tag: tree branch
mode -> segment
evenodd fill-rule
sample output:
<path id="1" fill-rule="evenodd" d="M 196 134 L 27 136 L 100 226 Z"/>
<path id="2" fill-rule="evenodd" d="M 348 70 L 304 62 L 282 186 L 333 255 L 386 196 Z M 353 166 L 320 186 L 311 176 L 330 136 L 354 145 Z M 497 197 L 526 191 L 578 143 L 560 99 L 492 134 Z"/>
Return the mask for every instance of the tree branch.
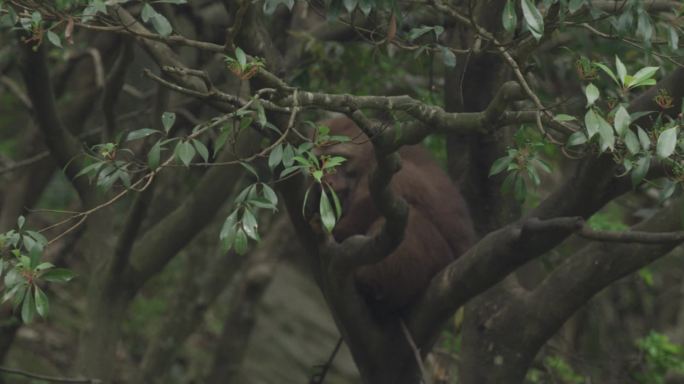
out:
<path id="1" fill-rule="evenodd" d="M 21 370 L 3 367 L 0 367 L 0 372 L 8 374 L 17 375 L 31 379 L 36 379 L 38 380 L 56 383 L 63 383 L 86 384 L 100 384 L 103 382 L 99 379 L 79 378 L 72 378 L 52 376 L 43 375 Z"/>
<path id="2" fill-rule="evenodd" d="M 52 84 L 45 57 L 44 46 L 39 47 L 35 52 L 32 46 L 23 43 L 22 49 L 24 62 L 22 68 L 22 72 L 29 96 L 35 111 L 34 115 L 38 125 L 45 136 L 45 142 L 55 160 L 64 171 L 67 177 L 75 188 L 82 202 L 87 202 L 90 197 L 91 190 L 86 178 L 76 178 L 76 174 L 82 169 L 82 160 L 79 156 L 81 151 L 78 141 L 69 131 L 65 129 L 57 113 Z"/>
<path id="3" fill-rule="evenodd" d="M 449 265 L 434 278 L 421 300 L 411 311 L 411 316 L 406 322 L 419 346 L 431 337 L 435 324 L 441 324 L 445 320 L 469 299 L 482 292 L 501 280 L 512 271 L 528 261 L 551 239 L 557 241 L 571 234 L 582 227 L 583 219 L 578 217 L 570 217 L 545 220 L 535 218 L 525 219 L 488 234 L 467 252 Z"/>

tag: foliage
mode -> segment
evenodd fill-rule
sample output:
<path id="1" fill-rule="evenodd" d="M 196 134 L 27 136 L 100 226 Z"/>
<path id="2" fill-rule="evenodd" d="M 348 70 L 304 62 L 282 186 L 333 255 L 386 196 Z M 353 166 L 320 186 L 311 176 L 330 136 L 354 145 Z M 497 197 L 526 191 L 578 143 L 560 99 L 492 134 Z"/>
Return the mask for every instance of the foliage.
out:
<path id="1" fill-rule="evenodd" d="M 0 234 L 0 247 L 3 257 L 0 261 L 0 276 L 4 276 L 2 303 L 12 300 L 15 311 L 20 311 L 22 321 L 29 324 L 37 314 L 43 317 L 47 316 L 49 309 L 49 300 L 41 285 L 48 283 L 62 283 L 70 281 L 75 275 L 67 269 L 57 268 L 51 263 L 42 261 L 44 249 L 48 244 L 48 240 L 39 232 L 25 228 L 25 218 L 21 215 L 17 221 L 17 229 Z"/>
<path id="2" fill-rule="evenodd" d="M 79 183 L 86 178 L 105 195 L 115 197 L 92 210 L 111 205 L 122 196 L 143 191 L 164 171 L 222 166 L 244 167 L 248 182 L 231 200 L 232 210 L 224 219 L 218 236 L 223 250 L 244 254 L 262 238 L 260 219 L 278 210 L 281 203 L 276 184 L 298 175 L 307 181 L 301 209 L 307 220 L 330 234 L 343 213 L 338 196 L 325 179 L 345 165 L 345 157 L 319 154 L 327 147 L 348 141 L 348 137 L 332 136 L 328 127 L 314 123 L 323 111 L 388 115 L 396 122 L 411 118 L 417 109 L 445 112 L 433 71 L 453 77 L 456 65 L 466 73 L 473 58 L 483 53 L 495 55 L 509 65 L 527 100 L 505 105 L 510 115 L 484 118 L 494 126 L 466 132 L 464 136 L 486 136 L 505 124 L 515 130 L 513 140 L 506 139 L 507 151 L 486 158 L 500 158 L 479 168 L 489 169 L 490 182 L 528 205 L 539 187 L 559 172 L 557 157 L 578 158 L 604 157 L 614 160 L 620 177 L 628 177 L 634 189 L 660 188 L 659 204 L 676 195 L 684 175 L 683 111 L 671 113 L 678 101 L 662 88 L 653 99 L 655 111 L 629 111 L 630 102 L 665 76 L 679 56 L 680 12 L 671 17 L 649 11 L 646 2 L 627 1 L 611 13 L 601 9 L 597 2 L 582 0 L 507 0 L 494 21 L 501 24 L 495 34 L 479 29 L 475 21 L 450 10 L 449 2 L 437 1 L 427 4 L 440 16 L 413 24 L 403 24 L 405 15 L 424 3 L 405 5 L 394 0 L 326 0 L 319 6 L 325 19 L 355 25 L 356 17 L 371 17 L 383 23 L 370 29 L 356 29 L 355 42 L 321 41 L 305 32 L 292 31 L 292 36 L 304 41 L 303 49 L 310 64 L 283 76 L 268 63 L 236 38 L 221 45 L 211 43 L 209 52 L 224 61 L 223 72 L 241 85 L 235 94 L 220 93 L 229 111 L 191 126 L 175 123 L 180 108 L 162 113 L 159 130 L 141 125 L 100 143 L 88 142 L 88 149 L 71 161 L 85 163 L 76 176 Z M 187 4 L 186 0 L 78 0 L 36 1 L 36 8 L 19 8 L 0 0 L 0 29 L 17 31 L 25 44 L 48 46 L 51 56 L 72 54 L 75 29 L 108 30 L 113 22 L 108 13 L 115 5 L 130 5 L 135 15 L 151 32 L 136 36 L 174 47 L 197 48 L 201 42 L 182 37 L 165 5 Z M 75 274 L 44 261 L 45 248 L 58 238 L 47 240 L 40 230 L 29 230 L 21 216 L 15 229 L 0 235 L 0 275 L 4 278 L 3 301 L 11 301 L 24 322 L 48 315 L 48 283 L 69 281 Z M 575 38 L 580 28 L 592 36 L 627 43 L 625 48 L 612 43 L 593 52 L 576 53 L 574 40 L 563 56 L 560 73 L 574 67 L 582 87 L 572 88 L 579 103 L 554 102 L 553 91 L 535 89 L 544 79 L 533 65 L 526 67 L 512 55 L 552 43 L 557 31 Z M 681 347 L 654 333 L 636 343 L 643 354 L 642 369 L 633 376 L 643 383 L 663 383 L 668 372 L 683 372 Z M 408 93 L 419 103 L 415 110 L 396 111 L 391 103 L 361 109 L 353 105 L 297 105 L 297 91 L 320 91 L 352 99 L 355 94 Z M 527 381 L 581 383 L 585 380 L 563 357 L 545 355 L 542 370 L 531 371 Z M 620 213 L 610 207 L 587 221 L 590 228 L 604 230 L 625 230 Z M 237 157 L 238 140 L 246 131 L 259 131 L 263 140 L 259 152 L 247 157 Z M 154 298 L 134 304 L 141 317 L 132 320 L 135 329 L 148 317 L 162 317 L 164 303 Z M 264 0 L 260 11 L 268 18 L 293 9 L 295 0 Z M 447 28 L 459 23 L 465 29 L 471 28 L 477 42 L 468 48 L 455 43 Z M 463 128 L 455 124 L 424 140 L 444 162 L 447 156 L 443 133 Z M 182 74 L 203 80 L 209 92 L 185 92 L 206 101 L 219 94 L 204 71 L 194 70 Z M 258 90 L 245 83 L 260 75 L 276 77 L 275 86 Z M 462 347 L 459 335 L 449 335 L 443 346 L 456 352 Z M 646 283 L 653 286 L 653 270 L 644 267 L 639 273 Z M 273 114 L 289 115 L 289 122 L 276 127 Z M 431 129 L 440 116 L 420 121 Z M 298 121 L 307 123 L 312 133 L 300 132 Z M 219 160 L 226 151 L 236 156 L 230 161 Z M 75 217 L 84 220 L 92 211 L 76 213 Z M 407 80 L 416 73 L 423 75 L 416 83 Z M 159 65 L 163 73 L 179 69 Z"/>
<path id="3" fill-rule="evenodd" d="M 637 340 L 636 345 L 642 354 L 640 370 L 633 374 L 637 381 L 644 384 L 665 384 L 668 373 L 673 372 L 684 374 L 684 348 L 680 345 L 672 343 L 667 336 L 652 330 L 647 336 L 641 339 Z"/>

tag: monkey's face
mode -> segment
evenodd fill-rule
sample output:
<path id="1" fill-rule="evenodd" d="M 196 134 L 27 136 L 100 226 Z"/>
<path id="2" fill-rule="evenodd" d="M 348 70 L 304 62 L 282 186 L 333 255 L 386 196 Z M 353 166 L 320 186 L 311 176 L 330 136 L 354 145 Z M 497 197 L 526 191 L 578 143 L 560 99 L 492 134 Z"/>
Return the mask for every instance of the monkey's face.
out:
<path id="1" fill-rule="evenodd" d="M 371 154 L 372 148 L 369 143 L 360 144 L 352 142 L 345 142 L 336 144 L 319 150 L 321 158 L 337 156 L 345 157 L 346 161 L 324 175 L 322 181 L 330 187 L 337 195 L 342 206 L 342 212 L 343 216 L 353 203 L 354 197 L 359 195 L 359 188 L 367 188 L 367 177 L 373 164 Z"/>

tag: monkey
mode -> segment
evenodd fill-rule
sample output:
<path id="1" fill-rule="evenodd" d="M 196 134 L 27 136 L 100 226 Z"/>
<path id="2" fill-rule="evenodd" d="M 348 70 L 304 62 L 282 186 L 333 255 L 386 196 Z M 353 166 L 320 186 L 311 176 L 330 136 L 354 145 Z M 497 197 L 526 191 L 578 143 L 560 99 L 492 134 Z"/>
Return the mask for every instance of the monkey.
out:
<path id="1" fill-rule="evenodd" d="M 408 218 L 403 240 L 394 251 L 383 260 L 375 264 L 361 267 L 355 272 L 355 281 L 360 293 L 371 304 L 384 313 L 400 312 L 413 304 L 438 272 L 466 251 L 474 242 L 475 234 L 467 206 L 458 189 L 425 147 L 421 145 L 410 145 L 399 150 L 402 162 L 401 169 L 394 175 L 390 184 L 391 190 L 406 201 L 409 207 Z M 348 142 L 338 143 L 321 149 L 321 154 L 343 156 L 348 160 L 336 168 L 335 172 L 325 175 L 323 179 L 336 193 L 341 203 L 342 213 L 332 233 L 336 241 L 340 242 L 353 235 L 373 235 L 383 227 L 384 219 L 373 203 L 369 188 L 369 176 L 375 162 L 372 143 L 351 119 L 343 117 L 324 121 L 319 124 L 329 127 L 331 135 L 343 135 L 353 139 Z"/>

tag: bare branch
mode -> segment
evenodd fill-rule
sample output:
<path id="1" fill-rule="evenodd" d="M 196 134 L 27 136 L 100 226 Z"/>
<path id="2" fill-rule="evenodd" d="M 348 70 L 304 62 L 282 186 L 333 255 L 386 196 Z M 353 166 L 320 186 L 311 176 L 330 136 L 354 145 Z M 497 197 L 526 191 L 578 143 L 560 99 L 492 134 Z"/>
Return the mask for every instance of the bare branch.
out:
<path id="1" fill-rule="evenodd" d="M 63 383 L 86 384 L 100 384 L 103 382 L 99 379 L 81 378 L 72 378 L 52 376 L 43 375 L 21 370 L 4 367 L 0 367 L 0 372 L 8 374 L 21 376 L 27 378 L 56 383 Z"/>
<path id="2" fill-rule="evenodd" d="M 613 231 L 593 230 L 587 227 L 583 227 L 577 234 L 579 236 L 590 240 L 594 240 L 604 242 L 631 243 L 654 244 L 681 243 L 680 242 L 684 241 L 684 231 L 666 232 L 661 232 L 625 231 Z"/>

